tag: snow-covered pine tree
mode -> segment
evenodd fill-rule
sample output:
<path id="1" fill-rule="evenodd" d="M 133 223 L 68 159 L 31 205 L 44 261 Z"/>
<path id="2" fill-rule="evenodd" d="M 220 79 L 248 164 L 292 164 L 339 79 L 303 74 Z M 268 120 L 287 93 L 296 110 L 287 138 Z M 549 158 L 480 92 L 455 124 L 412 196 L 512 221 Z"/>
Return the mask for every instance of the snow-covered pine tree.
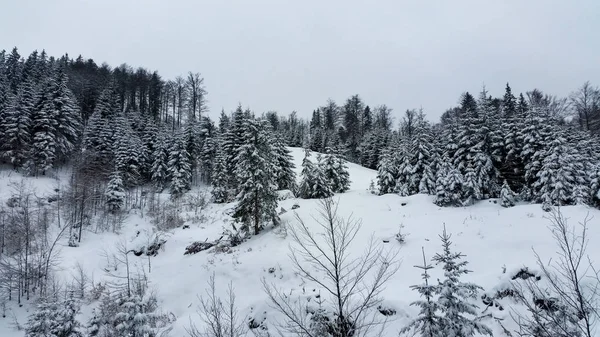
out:
<path id="1" fill-rule="evenodd" d="M 121 114 L 115 118 L 116 128 L 115 138 L 113 143 L 114 163 L 116 170 L 120 172 L 124 186 L 128 187 L 132 187 L 138 184 L 141 179 L 141 171 L 144 165 L 143 152 L 139 150 L 143 148 L 143 144 L 138 134 L 130 127 L 129 120 Z"/>
<path id="2" fill-rule="evenodd" d="M 56 133 L 55 129 L 56 121 L 55 114 L 51 100 L 50 93 L 52 86 L 52 79 L 48 79 L 48 82 L 43 85 L 31 114 L 31 131 L 32 139 L 29 157 L 29 165 L 28 169 L 30 174 L 36 175 L 40 173 L 44 176 L 46 171 L 52 169 L 56 156 Z"/>
<path id="3" fill-rule="evenodd" d="M 305 155 L 302 162 L 302 170 L 300 176 L 300 183 L 298 187 L 298 193 L 297 193 L 299 197 L 304 199 L 308 199 L 312 197 L 312 182 L 315 170 L 314 163 L 310 159 L 311 153 L 310 149 L 306 148 L 305 151 Z"/>
<path id="4" fill-rule="evenodd" d="M 51 108 L 55 123 L 54 127 L 56 144 L 56 160 L 63 161 L 67 160 L 74 149 L 80 138 L 82 126 L 81 115 L 81 110 L 74 95 L 68 86 L 68 78 L 63 67 L 60 65 L 53 75 L 52 86 L 50 92 Z"/>
<path id="5" fill-rule="evenodd" d="M 17 93 L 8 104 L 5 113 L 5 123 L 3 139 L 3 144 L 1 144 L 3 156 L 7 158 L 12 163 L 14 168 L 22 167 L 26 162 L 29 156 L 31 140 L 31 131 L 32 123 L 31 119 L 34 107 L 37 100 L 37 94 L 33 83 L 29 79 L 24 79 L 19 85 L 17 89 Z"/>
<path id="6" fill-rule="evenodd" d="M 142 146 L 142 152 L 140 156 L 141 161 L 140 174 L 144 182 L 151 181 L 153 173 L 152 168 L 158 140 L 159 130 L 155 122 L 149 115 L 142 119 L 141 128 L 139 133 Z"/>
<path id="7" fill-rule="evenodd" d="M 441 264 L 444 271 L 444 279 L 440 281 L 435 289 L 438 296 L 437 303 L 442 319 L 440 320 L 441 326 L 441 336 L 468 337 L 477 334 L 493 336 L 490 328 L 475 319 L 477 306 L 469 302 L 477 299 L 478 292 L 483 289 L 479 286 L 475 284 L 461 282 L 460 277 L 470 272 L 466 269 L 467 261 L 460 261 L 464 255 L 460 253 L 456 253 L 451 250 L 451 235 L 447 233 L 445 225 L 441 237 L 443 252 L 437 254 L 433 257 L 433 261 L 437 264 Z"/>
<path id="8" fill-rule="evenodd" d="M 166 186 L 168 182 L 169 176 L 168 164 L 169 156 L 169 148 L 168 139 L 165 131 L 163 130 L 157 134 L 156 141 L 154 147 L 154 151 L 151 157 L 152 158 L 151 175 L 151 180 L 154 185 L 158 191 L 162 191 Z"/>
<path id="9" fill-rule="evenodd" d="M 394 156 L 394 147 L 389 146 L 382 151 L 381 158 L 378 165 L 377 182 L 379 189 L 379 193 L 383 195 L 384 194 L 393 193 L 396 185 L 396 181 L 398 174 L 396 163 Z"/>
<path id="10" fill-rule="evenodd" d="M 480 200 L 482 197 L 481 186 L 475 171 L 470 162 L 465 170 L 462 198 L 463 198 L 463 205 L 467 206 L 473 204 L 476 200 Z"/>
<path id="11" fill-rule="evenodd" d="M 292 157 L 288 148 L 286 147 L 282 138 L 278 133 L 273 136 L 273 147 L 275 158 L 275 167 L 277 174 L 277 184 L 279 190 L 287 190 L 296 191 L 296 175 L 294 171 L 293 157 Z"/>
<path id="12" fill-rule="evenodd" d="M 547 156 L 543 159 L 541 168 L 537 174 L 538 179 L 533 186 L 533 190 L 537 192 L 535 196 L 536 201 L 549 205 L 561 206 L 574 204 L 574 194 L 577 183 L 577 172 L 576 167 L 581 163 L 579 157 L 570 146 L 566 142 L 564 138 L 558 137 L 550 144 L 550 148 L 547 152 Z"/>
<path id="13" fill-rule="evenodd" d="M 76 318 L 80 309 L 78 304 L 73 298 L 69 298 L 59 302 L 49 299 L 42 299 L 38 305 L 35 312 L 29 317 L 25 331 L 26 337 L 83 337 L 83 329 L 80 322 Z"/>
<path id="14" fill-rule="evenodd" d="M 430 190 L 434 184 L 431 167 L 433 152 L 433 144 L 431 134 L 431 128 L 425 117 L 422 109 L 416 114 L 415 128 L 411 143 L 409 145 L 410 163 L 412 170 L 408 182 L 410 194 L 423 193 L 433 193 L 433 190 Z"/>
<path id="15" fill-rule="evenodd" d="M 323 172 L 326 180 L 331 189 L 335 193 L 343 193 L 347 191 L 350 186 L 350 182 L 348 170 L 346 165 L 344 159 L 340 156 L 331 148 L 326 148 L 326 156 L 323 162 Z"/>
<path id="16" fill-rule="evenodd" d="M 156 315 L 155 311 L 157 307 L 156 299 L 148 294 L 141 296 L 137 294 L 122 299 L 120 303 L 119 309 L 114 322 L 116 329 L 120 336 L 141 337 L 152 337 L 157 335 L 156 323 Z"/>
<path id="17" fill-rule="evenodd" d="M 505 179 L 501 189 L 500 196 L 500 205 L 503 207 L 513 207 L 515 204 L 515 194 L 510 187 L 510 186 Z"/>
<path id="18" fill-rule="evenodd" d="M 334 192 L 331 185 L 331 181 L 328 180 L 325 174 L 325 167 L 323 157 L 320 153 L 317 153 L 317 162 L 314 168 L 312 186 L 312 198 L 321 199 L 328 198 L 333 196 Z M 349 181 L 345 181 L 343 176 L 340 176 L 340 188 L 344 189 L 344 184 L 349 183 Z"/>
<path id="19" fill-rule="evenodd" d="M 70 297 L 59 303 L 57 315 L 57 321 L 58 325 L 54 331 L 54 336 L 61 337 L 83 337 L 83 327 L 81 323 L 77 320 L 77 316 L 80 310 L 80 306 L 78 302 L 74 298 Z"/>
<path id="20" fill-rule="evenodd" d="M 552 125 L 552 120 L 548 118 L 547 109 L 539 106 L 535 106 L 528 110 L 525 127 L 521 129 L 517 137 L 518 141 L 522 143 L 523 147 L 520 156 L 524 164 L 524 174 L 525 186 L 529 188 L 530 193 L 522 196 L 526 201 L 533 201 L 538 199 L 540 193 L 535 186 L 540 187 L 542 186 L 536 183 L 539 178 L 538 174 L 541 169 L 552 139 L 558 138 Z"/>
<path id="21" fill-rule="evenodd" d="M 201 179 L 207 183 L 211 183 L 213 170 L 213 166 L 216 153 L 217 141 L 216 135 L 217 131 L 215 125 L 209 117 L 206 116 L 201 118 L 200 125 L 199 135 L 202 146 L 201 147 L 199 157 Z"/>
<path id="22" fill-rule="evenodd" d="M 411 156 L 408 152 L 407 144 L 402 144 L 400 150 L 397 154 L 397 161 L 399 165 L 397 168 L 398 172 L 396 183 L 394 190 L 397 193 L 401 196 L 406 196 L 411 195 L 412 190 L 410 189 L 411 183 L 411 178 L 413 171 L 413 167 L 411 164 Z"/>
<path id="23" fill-rule="evenodd" d="M 278 223 L 277 207 L 277 185 L 274 164 L 274 152 L 269 141 L 270 139 L 265 129 L 265 122 L 248 119 L 244 127 L 245 131 L 242 145 L 238 150 L 236 171 L 237 179 L 241 184 L 238 203 L 235 208 L 233 218 L 249 227 L 253 226 L 255 235 L 259 233 L 262 225 L 265 221 L 272 221 L 274 225 Z"/>
<path id="24" fill-rule="evenodd" d="M 440 165 L 440 168 L 437 173 L 436 182 L 436 197 L 435 204 L 442 206 L 453 206 L 457 207 L 463 205 L 464 178 L 460 171 L 453 166 L 445 155 Z"/>
<path id="25" fill-rule="evenodd" d="M 120 171 L 114 171 L 110 176 L 108 184 L 105 193 L 106 201 L 106 205 L 109 211 L 113 213 L 117 212 L 124 207 L 125 197 L 125 190 L 124 185 Z"/>
<path id="26" fill-rule="evenodd" d="M 180 197 L 191 188 L 192 169 L 190 162 L 190 156 L 187 151 L 185 140 L 181 135 L 175 135 L 171 143 L 171 147 L 169 154 L 168 168 L 172 198 L 176 199 Z"/>
<path id="27" fill-rule="evenodd" d="M 322 198 L 326 198 L 332 196 L 333 194 L 332 190 L 324 176 L 320 161 L 320 154 L 317 158 L 317 164 L 313 163 L 310 159 L 311 153 L 309 149 L 306 149 L 304 158 L 302 164 L 302 168 L 298 190 L 298 196 L 303 199 Z"/>
<path id="28" fill-rule="evenodd" d="M 229 189 L 227 173 L 226 154 L 222 150 L 222 139 L 217 143 L 213 166 L 212 181 L 212 188 L 211 193 L 214 203 L 223 203 L 229 201 Z"/>
<path id="29" fill-rule="evenodd" d="M 43 299 L 37 305 L 35 312 L 29 316 L 25 330 L 25 337 L 43 337 L 52 336 L 53 331 L 57 325 L 56 314 L 58 310 L 56 302 Z"/>
<path id="30" fill-rule="evenodd" d="M 422 193 L 432 195 L 436 194 L 436 173 L 439 162 L 439 157 L 435 148 L 432 148 L 432 156 L 430 161 L 428 165 L 424 167 L 423 174 L 419 183 L 419 193 Z"/>
<path id="31" fill-rule="evenodd" d="M 226 157 L 227 170 L 227 174 L 229 181 L 229 189 L 238 192 L 240 187 L 236 179 L 237 177 L 235 172 L 237 165 L 237 157 L 238 151 L 243 142 L 244 133 L 244 129 L 246 122 L 250 117 L 242 109 L 241 105 L 239 105 L 233 114 L 232 119 L 229 124 L 229 127 L 227 131 L 223 136 L 223 143 L 222 150 Z"/>
<path id="32" fill-rule="evenodd" d="M 423 337 L 444 337 L 442 330 L 441 317 L 438 316 L 439 304 L 436 302 L 434 297 L 438 290 L 436 285 L 429 285 L 430 274 L 427 272 L 434 267 L 426 263 L 427 262 L 423 248 L 423 266 L 415 266 L 423 271 L 421 275 L 423 282 L 422 284 L 410 286 L 411 289 L 416 290 L 423 299 L 410 303 L 411 306 L 418 306 L 420 309 L 418 317 L 410 322 L 407 326 L 402 329 L 400 333 L 402 334 L 413 331 Z"/>

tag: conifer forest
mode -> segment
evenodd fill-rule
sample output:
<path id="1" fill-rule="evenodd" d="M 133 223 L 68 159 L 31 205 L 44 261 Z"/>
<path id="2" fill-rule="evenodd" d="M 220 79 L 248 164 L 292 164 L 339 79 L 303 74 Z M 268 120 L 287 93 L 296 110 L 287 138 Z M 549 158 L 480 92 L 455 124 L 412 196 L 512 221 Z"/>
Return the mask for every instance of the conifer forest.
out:
<path id="1" fill-rule="evenodd" d="M 475 336 L 600 337 L 600 309 L 598 261 L 600 190 L 600 88 L 590 81 L 557 96 L 537 88 L 515 93 L 506 82 L 503 96 L 492 96 L 483 84 L 479 92 L 465 92 L 435 121 L 422 108 L 390 107 L 382 102 L 365 102 L 358 93 L 342 101 L 315 102 L 312 115 L 293 111 L 255 111 L 241 103 L 219 113 L 209 111 L 210 85 L 194 70 L 170 80 L 154 70 L 126 65 L 111 65 L 83 56 L 49 55 L 42 49 L 23 56 L 17 47 L 0 52 L 0 236 L 0 335 L 36 337 L 281 336 L 334 337 L 404 336 L 451 337 Z"/>

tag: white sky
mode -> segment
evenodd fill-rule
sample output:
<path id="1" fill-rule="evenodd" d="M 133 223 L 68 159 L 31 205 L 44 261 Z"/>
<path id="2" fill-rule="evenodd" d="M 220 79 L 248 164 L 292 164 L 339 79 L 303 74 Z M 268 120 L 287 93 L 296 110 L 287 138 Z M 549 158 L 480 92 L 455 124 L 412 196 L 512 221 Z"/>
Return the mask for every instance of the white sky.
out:
<path id="1" fill-rule="evenodd" d="M 330 97 L 340 104 L 351 95 L 357 93 L 371 106 L 386 103 L 398 114 L 409 108 L 423 107 L 431 119 L 437 119 L 445 109 L 456 104 L 461 93 L 467 90 L 476 94 L 484 82 L 492 95 L 501 95 L 508 80 L 515 93 L 537 87 L 551 94 L 566 95 L 588 80 L 600 85 L 600 0 L 431 0 L 427 1 L 373 0 L 136 0 L 5 0 L 0 6 L 0 49 L 18 48 L 23 56 L 35 49 L 45 49 L 50 55 L 59 56 L 67 52 L 73 57 L 79 55 L 115 66 L 124 63 L 156 70 L 167 79 L 191 70 L 204 75 L 212 115 L 218 114 L 223 106 L 229 112 L 240 102 L 259 113 L 271 109 L 286 114 L 296 109 L 301 116 L 307 116 Z"/>

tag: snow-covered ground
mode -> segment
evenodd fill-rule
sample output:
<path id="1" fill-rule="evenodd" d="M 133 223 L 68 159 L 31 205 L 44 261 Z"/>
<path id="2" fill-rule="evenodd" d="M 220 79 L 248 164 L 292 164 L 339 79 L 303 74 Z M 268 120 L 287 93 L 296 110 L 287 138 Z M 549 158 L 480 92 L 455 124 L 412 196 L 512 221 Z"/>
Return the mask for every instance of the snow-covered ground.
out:
<path id="1" fill-rule="evenodd" d="M 362 221 L 362 229 L 352 245 L 357 254 L 364 250 L 372 234 L 386 248 L 399 250 L 401 266 L 384 291 L 385 304 L 398 312 L 385 330 L 387 336 L 397 336 L 399 331 L 417 312 L 417 308 L 408 305 L 419 296 L 408 287 L 420 283 L 420 271 L 413 266 L 422 264 L 422 246 L 430 259 L 440 248 L 439 236 L 445 223 L 456 249 L 465 254 L 472 272 L 464 278 L 473 281 L 490 291 L 507 280 L 507 275 L 524 266 L 535 267 L 533 248 L 545 259 L 553 257 L 556 250 L 548 229 L 549 221 L 539 205 L 520 205 L 506 209 L 491 201 L 484 201 L 468 208 L 441 208 L 433 204 L 432 196 L 420 195 L 405 198 L 395 195 L 376 196 L 367 191 L 371 181 L 375 180 L 376 172 L 350 163 L 351 191 L 334 196 L 339 202 L 339 214 L 345 217 L 350 215 Z M 194 241 L 213 240 L 219 237 L 224 227 L 230 227 L 228 212 L 234 205 L 210 205 L 203 211 L 207 221 L 201 223 L 187 222 L 189 229 L 178 228 L 169 233 L 164 249 L 151 261 L 150 283 L 160 299 L 163 311 L 170 313 L 176 318 L 171 336 L 185 336 L 185 328 L 191 319 L 197 321 L 196 309 L 199 303 L 197 295 L 204 295 L 209 277 L 215 272 L 219 293 L 224 295 L 229 281 L 233 282 L 241 314 L 267 320 L 271 324 L 278 319 L 277 313 L 270 307 L 260 281 L 265 278 L 287 293 L 318 290 L 314 285 L 306 284 L 295 274 L 288 255 L 291 238 L 280 229 L 267 230 L 227 253 L 203 252 L 193 255 L 183 255 L 185 247 Z M 130 212 L 121 234 L 85 232 L 80 247 L 72 248 L 61 242 L 61 275 L 69 280 L 79 262 L 96 283 L 106 278 L 104 270 L 107 264 L 104 252 L 113 250 L 117 242 L 125 242 L 129 248 L 143 244 L 152 231 L 149 217 L 138 212 Z M 588 213 L 594 218 L 590 224 L 590 256 L 600 256 L 600 240 L 599 211 L 581 206 L 563 207 L 562 212 L 573 223 L 583 220 Z M 311 217 L 317 214 L 318 200 L 291 199 L 282 201 L 278 205 L 288 211 L 280 217 L 287 227 L 296 223 L 292 206 L 297 203 L 300 207 L 294 211 L 312 227 L 317 225 Z M 21 179 L 18 174 L 4 170 L 0 172 L 0 199 L 4 202 L 10 195 L 10 183 Z M 39 194 L 50 193 L 56 185 L 56 180 L 51 178 L 27 178 L 26 182 L 35 186 Z M 0 336 L 23 336 L 23 332 L 16 331 L 11 327 L 12 317 L 0 318 Z M 13 304 L 8 305 L 10 310 L 22 325 L 33 308 L 28 302 L 20 309 Z M 510 316 L 510 299 L 503 299 L 504 311 L 493 310 L 494 315 L 505 319 L 506 327 L 512 327 Z M 303 156 L 303 150 L 294 148 L 292 152 L 298 174 Z M 407 234 L 406 243 L 402 246 L 393 238 L 402 224 L 402 232 Z M 148 258 L 131 256 L 138 269 L 147 268 Z M 95 303 L 83 306 L 81 319 L 86 322 Z M 437 268 L 432 271 L 434 281 L 441 274 Z M 499 336 L 500 328 L 492 322 L 488 322 Z M 478 300 L 481 310 L 484 305 Z"/>

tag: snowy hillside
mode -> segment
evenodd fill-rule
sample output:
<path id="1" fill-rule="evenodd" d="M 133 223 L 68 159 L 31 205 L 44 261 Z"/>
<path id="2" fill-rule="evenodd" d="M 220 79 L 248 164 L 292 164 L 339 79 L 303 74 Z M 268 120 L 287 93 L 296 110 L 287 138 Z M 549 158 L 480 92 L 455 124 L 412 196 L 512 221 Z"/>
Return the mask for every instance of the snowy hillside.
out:
<path id="1" fill-rule="evenodd" d="M 395 310 L 396 314 L 389 317 L 384 336 L 395 336 L 418 312 L 418 308 L 408 305 L 419 297 L 409 286 L 421 283 L 420 270 L 413 267 L 422 263 L 422 246 L 429 259 L 442 248 L 439 238 L 445 224 L 457 251 L 463 252 L 472 272 L 464 278 L 477 283 L 490 293 L 507 282 L 523 266 L 536 270 L 534 250 L 545 260 L 555 257 L 556 248 L 548 227 L 549 221 L 539 205 L 518 205 L 512 208 L 503 208 L 490 199 L 465 208 L 441 208 L 433 204 L 431 196 L 419 195 L 404 198 L 393 194 L 377 196 L 370 193 L 367 189 L 376 176 L 376 171 L 353 164 L 348 164 L 352 184 L 349 192 L 335 195 L 341 216 L 362 219 L 362 227 L 351 247 L 357 255 L 365 250 L 371 236 L 387 249 L 399 250 L 400 268 L 383 290 L 384 307 Z M 285 226 L 296 226 L 295 213 L 316 231 L 318 200 L 288 199 L 279 202 L 279 207 L 288 211 L 281 215 L 282 227 L 267 230 L 227 252 L 203 251 L 193 255 L 184 255 L 185 247 L 194 241 L 217 240 L 225 228 L 230 228 L 230 212 L 233 204 L 218 205 L 210 204 L 197 215 L 190 209 L 184 209 L 182 215 L 186 226 L 174 229 L 164 235 L 166 242 L 154 258 L 130 256 L 130 262 L 136 271 L 144 270 L 149 279 L 151 288 L 155 290 L 163 311 L 174 320 L 170 336 L 184 336 L 191 319 L 201 326 L 196 310 L 199 304 L 198 296 L 204 295 L 209 278 L 214 272 L 219 294 L 225 297 L 228 281 L 233 282 L 240 314 L 266 326 L 275 333 L 275 323 L 283 318 L 269 304 L 261 282 L 264 278 L 292 297 L 308 293 L 318 293 L 320 289 L 315 284 L 305 284 L 293 269 L 288 255 L 292 237 L 286 235 Z M 68 247 L 66 238 L 60 241 L 60 266 L 58 273 L 67 282 L 73 281 L 78 263 L 94 283 L 111 280 L 106 271 L 111 263 L 106 256 L 121 242 L 129 249 L 139 249 L 153 238 L 153 226 L 145 211 L 133 210 L 128 215 L 120 234 L 84 232 L 80 247 Z M 581 206 L 568 206 L 561 210 L 573 225 L 589 214 L 594 217 L 590 224 L 590 256 L 600 256 L 600 240 L 599 211 Z M 14 301 L 8 303 L 6 317 L 0 319 L 0 336 L 23 336 L 25 332 L 14 330 L 14 318 L 23 326 L 33 309 L 32 299 L 19 308 Z M 11 185 L 22 180 L 18 174 L 3 169 L 0 173 L 0 200 L 4 204 L 11 194 Z M 511 299 L 498 300 L 505 309 L 491 308 L 486 312 L 504 320 L 502 324 L 510 330 L 515 328 L 510 316 Z M 25 178 L 37 191 L 37 195 L 49 195 L 58 183 L 53 178 Z M 98 301 L 85 300 L 80 318 L 85 325 Z M 304 153 L 302 149 L 293 148 L 292 153 L 298 174 Z M 494 330 L 494 335 L 502 336 L 502 329 L 494 319 L 483 320 Z M 401 226 L 407 242 L 401 246 L 394 238 Z M 437 266 L 432 272 L 432 281 L 443 275 Z M 477 300 L 481 312 L 486 308 L 482 301 Z M 192 190 L 191 194 L 201 194 L 203 190 Z M 296 203 L 300 208 L 291 210 Z"/>

